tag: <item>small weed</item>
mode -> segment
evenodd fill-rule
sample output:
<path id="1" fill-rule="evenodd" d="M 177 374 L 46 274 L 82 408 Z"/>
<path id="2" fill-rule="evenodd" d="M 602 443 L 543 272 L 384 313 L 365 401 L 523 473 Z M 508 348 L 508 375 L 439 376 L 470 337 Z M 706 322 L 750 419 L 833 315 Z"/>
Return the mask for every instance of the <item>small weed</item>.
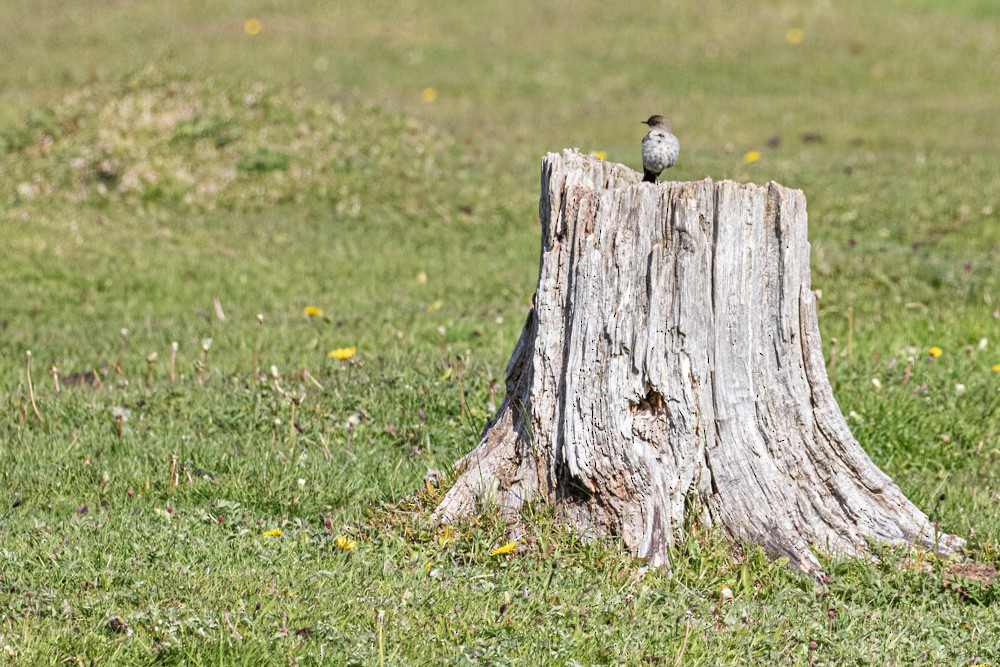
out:
<path id="1" fill-rule="evenodd" d="M 291 161 L 290 157 L 288 154 L 266 148 L 261 148 L 254 152 L 246 155 L 240 159 L 237 165 L 240 170 L 251 172 L 265 172 L 277 170 L 287 170 Z"/>

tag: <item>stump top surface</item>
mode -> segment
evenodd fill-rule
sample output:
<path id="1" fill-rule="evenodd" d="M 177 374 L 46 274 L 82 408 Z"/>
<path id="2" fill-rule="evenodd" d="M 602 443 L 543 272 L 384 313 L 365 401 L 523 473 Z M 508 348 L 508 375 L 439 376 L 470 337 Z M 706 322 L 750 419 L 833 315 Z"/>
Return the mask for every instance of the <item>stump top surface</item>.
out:
<path id="1" fill-rule="evenodd" d="M 542 161 L 542 169 L 543 177 L 554 172 L 565 172 L 572 185 L 594 188 L 596 190 L 611 190 L 638 187 L 662 188 L 667 185 L 672 188 L 704 184 L 711 186 L 740 189 L 765 189 L 775 188 L 804 195 L 801 190 L 787 187 L 775 181 L 770 181 L 765 184 L 735 181 L 731 179 L 716 180 L 710 177 L 695 181 L 670 181 L 662 180 L 656 183 L 643 183 L 642 174 L 623 164 L 606 161 L 592 154 L 581 153 L 578 148 L 567 149 L 560 153 L 552 152 L 546 154 Z"/>

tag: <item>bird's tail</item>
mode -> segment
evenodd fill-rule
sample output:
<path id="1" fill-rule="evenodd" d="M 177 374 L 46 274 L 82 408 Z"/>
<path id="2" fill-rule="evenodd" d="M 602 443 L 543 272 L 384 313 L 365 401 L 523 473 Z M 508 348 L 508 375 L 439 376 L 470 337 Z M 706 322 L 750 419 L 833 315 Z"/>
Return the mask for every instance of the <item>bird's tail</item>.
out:
<path id="1" fill-rule="evenodd" d="M 643 182 L 648 182 L 655 183 L 657 180 L 658 174 L 644 169 Z"/>

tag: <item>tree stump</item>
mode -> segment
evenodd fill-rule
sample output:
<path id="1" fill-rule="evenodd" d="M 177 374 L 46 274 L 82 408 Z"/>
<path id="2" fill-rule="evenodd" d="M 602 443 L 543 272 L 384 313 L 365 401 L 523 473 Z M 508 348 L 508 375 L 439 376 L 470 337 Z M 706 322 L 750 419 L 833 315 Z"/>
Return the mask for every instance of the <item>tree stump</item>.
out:
<path id="1" fill-rule="evenodd" d="M 917 545 L 950 554 L 963 540 L 938 533 L 925 516 L 871 460 L 853 437 L 833 395 L 826 372 L 810 278 L 806 204 L 803 193 L 771 183 L 765 186 L 711 181 L 645 184 L 633 170 L 572 151 L 546 155 L 542 164 L 540 211 L 542 242 L 538 284 L 531 310 L 507 368 L 506 397 L 476 448 L 456 464 L 460 474 L 434 514 L 445 521 L 480 511 L 490 502 L 515 515 L 526 501 L 553 504 L 561 520 L 588 535 L 618 535 L 636 556 L 667 565 L 669 546 L 682 530 L 686 512 L 738 540 L 750 540 L 816 578 L 823 575 L 813 549 L 838 554 L 865 553 L 868 539 Z"/>

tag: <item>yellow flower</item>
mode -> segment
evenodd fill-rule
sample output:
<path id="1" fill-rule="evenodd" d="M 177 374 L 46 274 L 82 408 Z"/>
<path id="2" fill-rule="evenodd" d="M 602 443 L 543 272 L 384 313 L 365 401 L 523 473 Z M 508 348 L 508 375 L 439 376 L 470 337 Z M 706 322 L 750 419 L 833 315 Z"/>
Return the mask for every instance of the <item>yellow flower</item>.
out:
<path id="1" fill-rule="evenodd" d="M 303 311 L 306 316 L 311 317 L 323 317 L 323 312 L 320 308 L 313 306 L 306 306 Z"/>
<path id="2" fill-rule="evenodd" d="M 280 528 L 276 528 L 262 533 L 262 537 L 266 538 L 271 537 L 279 537 L 282 535 L 282 531 Z"/>
<path id="3" fill-rule="evenodd" d="M 349 359 L 356 355 L 356 347 L 349 347 L 347 348 L 339 348 L 332 350 L 328 353 L 328 357 L 343 360 Z"/>
<path id="4" fill-rule="evenodd" d="M 991 369 L 993 372 L 1000 373 L 1000 364 L 994 364 Z"/>
<path id="5" fill-rule="evenodd" d="M 433 103 L 437 98 L 437 92 L 435 88 L 431 87 L 425 87 L 422 92 L 422 98 L 425 103 Z"/>
<path id="6" fill-rule="evenodd" d="M 356 547 L 356 542 L 348 538 L 344 535 L 339 535 L 335 540 L 335 544 L 340 550 L 345 551 L 349 551 Z"/>
<path id="7" fill-rule="evenodd" d="M 262 22 L 256 18 L 249 18 L 244 25 L 244 30 L 247 35 L 252 36 L 258 35 L 262 30 Z"/>
<path id="8" fill-rule="evenodd" d="M 751 163 L 759 161 L 761 158 L 761 153 L 755 150 L 751 150 L 745 154 L 743 159 L 745 163 Z"/>
<path id="9" fill-rule="evenodd" d="M 510 553 L 516 549 L 517 545 L 517 540 L 513 541 L 510 541 L 503 545 L 495 549 L 490 552 L 490 556 L 495 556 L 502 555 Z"/>
<path id="10" fill-rule="evenodd" d="M 942 347 L 934 346 L 929 349 L 929 353 L 932 358 L 938 358 L 942 356 L 943 352 Z"/>
<path id="11" fill-rule="evenodd" d="M 593 151 L 592 154 L 601 160 L 606 160 L 607 158 L 607 152 L 605 151 Z"/>
<path id="12" fill-rule="evenodd" d="M 804 32 L 801 28 L 793 27 L 786 32 L 786 40 L 789 44 L 798 45 L 802 43 L 804 38 Z"/>
<path id="13" fill-rule="evenodd" d="M 450 525 L 445 525 L 439 532 L 436 539 L 440 547 L 444 547 L 449 543 L 455 541 L 455 532 Z"/>

